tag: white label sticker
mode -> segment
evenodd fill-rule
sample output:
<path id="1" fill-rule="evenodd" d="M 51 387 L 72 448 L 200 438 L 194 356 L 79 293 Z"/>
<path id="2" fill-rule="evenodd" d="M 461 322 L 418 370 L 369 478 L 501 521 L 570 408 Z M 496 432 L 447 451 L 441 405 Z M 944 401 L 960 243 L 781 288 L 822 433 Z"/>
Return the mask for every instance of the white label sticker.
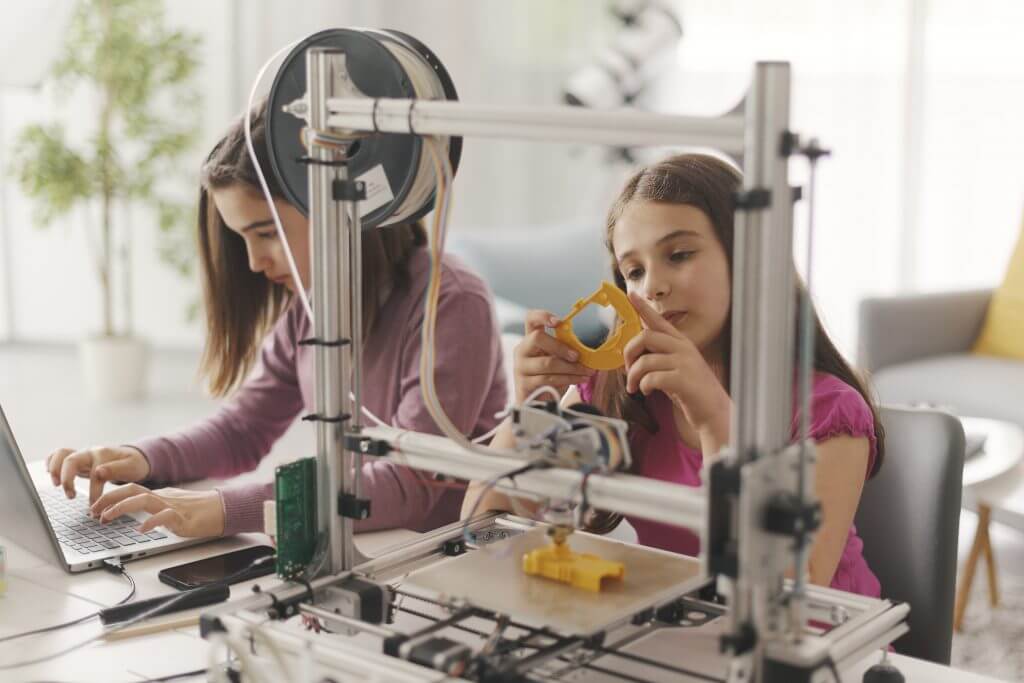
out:
<path id="1" fill-rule="evenodd" d="M 360 216 L 364 217 L 369 213 L 393 200 L 394 196 L 382 164 L 378 164 L 355 179 L 365 183 L 366 200 L 359 202 Z"/>

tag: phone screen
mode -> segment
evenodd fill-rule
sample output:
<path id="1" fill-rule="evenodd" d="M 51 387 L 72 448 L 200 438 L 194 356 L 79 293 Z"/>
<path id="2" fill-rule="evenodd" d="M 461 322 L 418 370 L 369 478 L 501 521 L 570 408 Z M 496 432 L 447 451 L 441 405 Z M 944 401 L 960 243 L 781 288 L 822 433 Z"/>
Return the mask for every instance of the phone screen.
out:
<path id="1" fill-rule="evenodd" d="M 165 569 L 159 573 L 159 579 L 166 584 L 182 589 L 192 588 L 219 581 L 240 572 L 257 560 L 275 554 L 275 549 L 269 546 L 254 546 Z M 230 583 L 237 583 L 274 572 L 274 563 L 268 563 L 233 579 Z"/>

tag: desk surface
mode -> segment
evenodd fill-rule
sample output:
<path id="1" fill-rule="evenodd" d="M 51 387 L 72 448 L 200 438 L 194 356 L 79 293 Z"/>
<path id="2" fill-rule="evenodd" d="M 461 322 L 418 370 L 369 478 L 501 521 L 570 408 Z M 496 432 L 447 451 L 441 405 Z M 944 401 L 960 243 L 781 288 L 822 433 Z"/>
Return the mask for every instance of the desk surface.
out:
<path id="1" fill-rule="evenodd" d="M 113 642 L 99 641 L 73 653 L 33 666 L 0 673 L 0 680 L 10 683 L 47 680 L 79 683 L 137 681 L 205 668 L 208 644 L 199 637 L 197 628 L 193 626 Z M 101 570 L 72 575 L 0 539 L 8 554 L 8 592 L 0 600 L 0 637 L 75 619 L 117 602 L 127 593 L 128 587 L 123 578 Z M 126 566 L 138 585 L 137 598 L 147 598 L 166 593 L 170 590 L 158 581 L 157 574 L 161 568 L 266 541 L 264 536 L 248 533 L 130 563 Z M 0 645 L 0 664 L 51 655 L 101 632 L 97 619 L 43 636 L 34 636 Z M 908 681 L 979 683 L 997 680 L 894 654 L 891 660 L 902 670 Z M 384 548 L 416 536 L 414 532 L 395 530 L 361 535 L 357 541 L 364 553 L 373 555 Z M 873 657 L 843 672 L 842 680 L 851 683 L 861 681 L 862 672 L 878 658 Z M 273 576 L 232 586 L 232 598 L 247 594 L 254 583 L 273 581 Z"/>
<path id="2" fill-rule="evenodd" d="M 101 569 L 72 575 L 1 538 L 7 554 L 7 592 L 0 600 L 0 637 L 76 619 L 116 603 L 128 594 L 129 586 L 123 578 Z M 112 642 L 99 641 L 68 655 L 37 665 L 0 673 L 0 679 L 6 683 L 47 680 L 51 681 L 116 683 L 144 680 L 206 667 L 207 645 L 194 626 Z M 244 534 L 128 563 L 126 567 L 137 584 L 136 600 L 153 597 L 174 591 L 156 578 L 160 569 L 251 545 L 266 543 L 266 537 L 258 534 Z M 57 652 L 98 634 L 102 630 L 96 619 L 51 633 L 0 644 L 0 664 L 42 657 Z M 395 530 L 360 535 L 358 542 L 363 552 L 373 555 L 376 551 L 415 536 L 415 532 Z M 273 576 L 231 586 L 232 598 L 247 595 L 254 584 L 277 581 Z"/>

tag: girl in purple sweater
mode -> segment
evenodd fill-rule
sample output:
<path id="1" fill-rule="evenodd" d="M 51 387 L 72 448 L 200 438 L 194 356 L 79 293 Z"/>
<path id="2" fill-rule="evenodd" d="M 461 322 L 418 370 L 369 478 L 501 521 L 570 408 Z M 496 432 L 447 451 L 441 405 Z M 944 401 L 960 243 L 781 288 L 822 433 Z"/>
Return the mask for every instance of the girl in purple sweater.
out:
<path id="1" fill-rule="evenodd" d="M 704 454 L 715 454 L 728 442 L 732 409 L 729 387 L 731 336 L 731 274 L 733 250 L 733 192 L 741 187 L 740 175 L 730 166 L 710 156 L 689 154 L 673 157 L 634 174 L 611 209 L 605 229 L 614 278 L 640 314 L 645 328 L 624 350 L 626 364 L 622 370 L 596 373 L 579 364 L 575 352 L 544 331 L 558 320 L 546 311 L 532 311 L 527 320 L 526 337 L 517 349 L 515 361 L 516 398 L 521 401 L 539 386 L 551 385 L 565 392 L 564 403 L 571 404 L 582 400 L 628 422 L 635 474 L 693 486 L 700 486 Z M 883 431 L 866 388 L 829 339 L 815 313 L 815 354 L 810 436 L 817 442 L 816 492 L 823 505 L 823 522 L 810 549 L 809 570 L 812 583 L 877 597 L 881 587 L 865 561 L 853 521 L 864 482 L 878 471 L 883 459 Z M 629 518 L 642 544 L 696 556 L 700 540 L 691 532 L 650 519 Z M 467 514 L 482 494 L 479 510 L 511 508 L 506 496 L 472 485 L 462 510 Z M 614 515 L 598 513 L 590 528 L 606 532 L 619 520 Z M 501 427 L 493 445 L 508 446 L 514 441 L 509 428 Z M 792 435 L 798 437 L 799 414 L 793 405 Z"/>
<path id="2" fill-rule="evenodd" d="M 163 525 L 181 536 L 215 536 L 262 529 L 262 502 L 273 498 L 272 483 L 196 491 L 152 487 L 210 477 L 224 478 L 254 469 L 298 416 L 314 411 L 313 347 L 297 343 L 312 336 L 311 322 L 294 293 L 297 289 L 244 142 L 243 123 L 237 122 L 213 149 L 202 169 L 198 226 L 199 260 L 204 288 L 207 334 L 201 368 L 214 395 L 231 397 L 214 416 L 179 433 L 145 439 L 131 446 L 57 450 L 47 458 L 52 481 L 74 497 L 73 477 L 89 477 L 92 514 L 106 520 L 137 510 L 151 513 L 142 531 Z M 372 230 L 363 234 L 364 347 L 361 397 L 367 410 L 395 427 L 425 432 L 438 431 L 420 398 L 419 367 L 423 301 L 430 271 L 424 228 L 419 222 Z M 492 428 L 506 403 L 507 389 L 491 295 L 483 281 L 454 258 L 444 258 L 436 335 L 436 383 L 440 401 L 455 425 L 467 435 L 479 435 Z M 366 461 L 363 468 L 363 491 L 371 500 L 371 518 L 356 524 L 357 531 L 401 527 L 424 531 L 456 520 L 465 490 L 389 462 Z M 265 123 L 262 111 L 253 117 L 252 132 L 257 157 L 268 182 L 304 287 L 309 283 L 309 223 L 303 213 L 283 199 L 266 158 Z M 102 494 L 106 481 L 145 482 L 133 483 Z"/>

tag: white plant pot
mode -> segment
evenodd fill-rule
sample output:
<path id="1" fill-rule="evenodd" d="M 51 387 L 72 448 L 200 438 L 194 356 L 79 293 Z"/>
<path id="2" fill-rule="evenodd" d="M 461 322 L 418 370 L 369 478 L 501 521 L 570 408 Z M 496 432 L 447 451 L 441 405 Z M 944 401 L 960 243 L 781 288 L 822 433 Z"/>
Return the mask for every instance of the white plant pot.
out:
<path id="1" fill-rule="evenodd" d="M 91 399 L 106 401 L 125 401 L 141 399 L 145 395 L 148 355 L 148 346 L 144 340 L 130 336 L 97 336 L 80 341 L 79 349 L 87 394 Z"/>

